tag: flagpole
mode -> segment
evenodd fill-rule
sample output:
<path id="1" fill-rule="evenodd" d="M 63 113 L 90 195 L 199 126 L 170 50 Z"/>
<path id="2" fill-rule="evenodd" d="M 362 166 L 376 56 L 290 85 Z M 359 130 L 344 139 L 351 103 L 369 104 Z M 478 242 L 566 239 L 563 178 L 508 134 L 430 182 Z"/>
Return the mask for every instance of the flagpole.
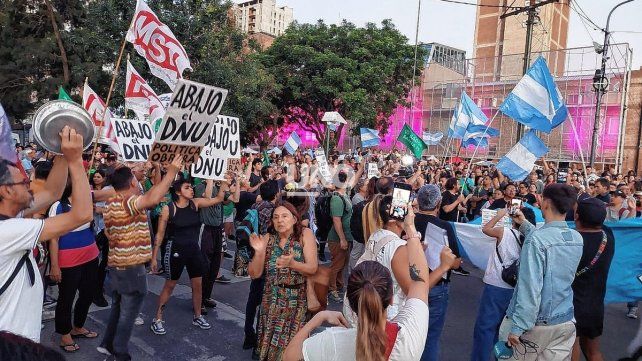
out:
<path id="1" fill-rule="evenodd" d="M 483 139 L 487 133 L 488 129 L 489 129 L 496 118 L 500 111 L 498 110 L 492 118 L 486 127 L 481 137 L 481 139 Z M 479 148 L 480 144 L 480 142 L 478 142 L 476 147 L 470 160 L 467 171 L 467 175 L 469 173 L 474 159 Z"/>
<path id="2" fill-rule="evenodd" d="M 585 175 L 584 179 L 585 185 L 586 186 L 588 186 L 588 173 L 586 168 L 586 164 L 581 144 L 580 143 L 579 138 L 574 121 L 569 111 L 568 115 L 574 135 L 575 140 L 578 146 L 581 159 Z"/>
<path id="3" fill-rule="evenodd" d="M 105 117 L 108 111 L 112 93 L 115 85 L 115 82 L 119 73 L 119 69 L 122 58 L 127 41 L 125 36 L 123 40 L 115 66 L 114 71 L 111 82 L 107 97 L 105 103 L 105 107 L 99 127 L 98 133 L 95 140 L 92 152 L 92 156 L 89 165 L 90 170 L 93 166 L 95 155 L 95 151 L 104 126 Z"/>

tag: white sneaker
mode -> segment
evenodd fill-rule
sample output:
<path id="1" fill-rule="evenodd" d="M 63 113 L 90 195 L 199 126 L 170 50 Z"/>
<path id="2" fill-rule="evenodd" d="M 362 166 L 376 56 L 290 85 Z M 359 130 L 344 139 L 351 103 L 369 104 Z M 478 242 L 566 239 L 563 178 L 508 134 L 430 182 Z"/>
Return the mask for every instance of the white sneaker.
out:
<path id="1" fill-rule="evenodd" d="M 111 356 L 111 352 L 104 347 L 103 346 L 99 346 L 96 348 L 97 352 L 98 352 L 104 355 Z"/>
<path id="2" fill-rule="evenodd" d="M 144 324 L 144 320 L 141 316 L 140 314 L 139 316 L 137 316 L 134 323 L 136 326 L 140 326 Z"/>
<path id="3" fill-rule="evenodd" d="M 163 325 L 164 321 L 162 320 L 153 319 L 150 328 L 156 335 L 165 335 L 166 333 L 166 331 Z"/>
<path id="4" fill-rule="evenodd" d="M 638 317 L 637 312 L 638 314 L 638 307 L 630 307 L 628 313 L 627 312 L 627 317 L 633 319 L 637 319 Z"/>
<path id="5" fill-rule="evenodd" d="M 195 317 L 193 319 L 193 325 L 197 326 L 202 329 L 205 330 L 207 330 L 211 328 L 211 326 L 205 319 L 202 315 L 201 316 Z"/>

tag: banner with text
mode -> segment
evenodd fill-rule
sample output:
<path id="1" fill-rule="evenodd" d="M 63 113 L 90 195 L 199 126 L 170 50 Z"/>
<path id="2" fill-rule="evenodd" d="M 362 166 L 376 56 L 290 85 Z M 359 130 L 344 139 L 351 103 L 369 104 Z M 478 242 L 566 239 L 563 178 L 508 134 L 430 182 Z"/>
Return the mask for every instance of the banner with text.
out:
<path id="1" fill-rule="evenodd" d="M 324 150 L 322 149 L 317 149 L 314 154 L 317 161 L 318 169 L 318 173 L 323 181 L 328 182 L 332 182 L 332 177 Z"/>
<path id="2" fill-rule="evenodd" d="M 177 156 L 182 156 L 186 166 L 197 161 L 202 149 L 206 144 L 208 140 L 227 95 L 228 90 L 186 80 L 180 78 L 172 96 L 170 103 L 156 134 L 155 141 L 152 146 L 149 160 L 153 162 L 171 162 Z"/>
<path id="3" fill-rule="evenodd" d="M 148 159 L 151 147 L 154 142 L 154 133 L 149 122 L 130 119 L 122 119 L 112 118 L 111 121 L 113 130 L 117 139 L 121 155 L 125 161 L 130 161 L 143 162 Z"/>
<path id="4" fill-rule="evenodd" d="M 232 117 L 223 115 L 219 115 L 216 120 L 212 125 L 211 131 L 197 161 L 192 164 L 191 171 L 192 176 L 208 179 L 219 180 L 224 179 L 225 174 L 228 169 L 228 159 L 233 159 L 240 158 L 241 154 L 240 137 L 239 118 Z"/>

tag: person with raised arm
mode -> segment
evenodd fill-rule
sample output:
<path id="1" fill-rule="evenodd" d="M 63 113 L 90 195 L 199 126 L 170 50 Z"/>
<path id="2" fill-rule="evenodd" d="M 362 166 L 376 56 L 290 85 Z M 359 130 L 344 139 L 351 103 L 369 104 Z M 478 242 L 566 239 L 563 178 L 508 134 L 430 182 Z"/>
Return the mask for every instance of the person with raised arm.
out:
<path id="1" fill-rule="evenodd" d="M 40 342 L 43 295 L 43 285 L 41 277 L 36 277 L 37 267 L 32 251 L 38 242 L 62 236 L 92 219 L 92 205 L 88 180 L 84 171 L 82 160 L 83 137 L 74 130 L 65 126 L 60 134 L 61 138 L 61 151 L 64 158 L 58 156 L 47 179 L 45 189 L 35 198 L 29 188 L 29 180 L 13 163 L 0 158 L 0 311 L 0 329 Z M 75 201 L 74 207 L 68 212 L 45 219 L 27 219 L 22 217 L 33 214 L 50 205 L 60 197 L 67 181 L 67 172 L 69 172 L 73 187 L 72 196 Z"/>

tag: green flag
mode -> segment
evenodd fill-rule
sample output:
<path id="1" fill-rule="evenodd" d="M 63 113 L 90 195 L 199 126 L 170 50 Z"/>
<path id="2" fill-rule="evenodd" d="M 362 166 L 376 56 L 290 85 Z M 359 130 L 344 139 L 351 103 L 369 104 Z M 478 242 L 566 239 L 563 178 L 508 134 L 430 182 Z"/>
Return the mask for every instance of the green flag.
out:
<path id="1" fill-rule="evenodd" d="M 73 102 L 73 101 L 69 95 L 62 86 L 59 86 L 59 89 L 58 100 L 64 100 Z"/>
<path id="2" fill-rule="evenodd" d="M 423 140 L 417 135 L 414 132 L 406 123 L 402 130 L 399 134 L 397 140 L 405 145 L 415 156 L 415 157 L 420 158 L 424 150 L 427 149 L 427 146 Z"/>
<path id="3" fill-rule="evenodd" d="M 270 164 L 269 156 L 267 152 L 267 151 L 264 150 L 263 153 L 263 166 L 269 166 Z"/>

